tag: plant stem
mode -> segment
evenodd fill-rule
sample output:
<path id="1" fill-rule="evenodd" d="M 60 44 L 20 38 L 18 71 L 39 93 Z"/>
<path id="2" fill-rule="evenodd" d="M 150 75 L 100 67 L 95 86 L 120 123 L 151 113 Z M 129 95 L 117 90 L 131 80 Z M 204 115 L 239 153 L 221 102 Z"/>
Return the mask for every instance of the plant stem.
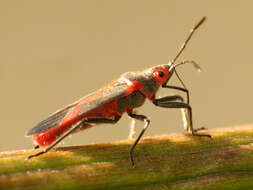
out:
<path id="1" fill-rule="evenodd" d="M 252 146 L 253 138 L 252 133 L 253 129 L 253 125 L 247 125 L 243 126 L 207 130 L 202 132 L 212 134 L 214 139 L 194 137 L 188 134 L 170 134 L 161 136 L 149 137 L 143 138 L 135 149 L 134 156 L 136 167 L 132 168 L 128 156 L 130 147 L 134 141 L 130 140 L 108 143 L 81 146 L 61 147 L 56 148 L 46 154 L 30 160 L 26 160 L 27 156 L 40 150 L 30 150 L 6 152 L 0 153 L 0 189 L 24 189 L 28 190 L 51 189 L 121 189 L 146 189 L 144 190 L 163 189 L 238 189 L 253 188 L 253 144 Z"/>

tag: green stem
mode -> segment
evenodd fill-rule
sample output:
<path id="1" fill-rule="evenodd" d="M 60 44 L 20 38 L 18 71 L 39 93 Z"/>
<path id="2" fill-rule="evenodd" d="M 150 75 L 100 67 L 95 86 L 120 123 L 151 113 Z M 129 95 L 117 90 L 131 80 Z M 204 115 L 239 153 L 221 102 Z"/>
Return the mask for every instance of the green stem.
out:
<path id="1" fill-rule="evenodd" d="M 234 127 L 204 131 L 205 132 L 213 135 L 214 139 L 194 137 L 187 134 L 172 134 L 154 137 L 147 137 L 142 139 L 135 149 L 134 156 L 136 167 L 132 169 L 128 154 L 133 141 L 124 141 L 100 144 L 70 147 L 61 147 L 54 149 L 46 154 L 39 157 L 27 160 L 27 156 L 40 150 L 17 151 L 0 153 L 0 189 L 29 189 L 33 190 L 42 189 L 134 189 L 206 189 L 249 189 L 253 187 L 253 145 L 252 147 L 253 138 L 252 133 L 253 125 Z"/>

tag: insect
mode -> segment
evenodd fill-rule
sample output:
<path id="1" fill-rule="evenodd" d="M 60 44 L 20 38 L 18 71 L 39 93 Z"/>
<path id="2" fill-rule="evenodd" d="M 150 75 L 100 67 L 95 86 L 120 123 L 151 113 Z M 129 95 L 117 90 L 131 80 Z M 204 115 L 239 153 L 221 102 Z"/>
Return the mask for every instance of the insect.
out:
<path id="1" fill-rule="evenodd" d="M 129 117 L 144 122 L 144 126 L 141 132 L 130 149 L 129 155 L 132 166 L 134 166 L 133 151 L 149 125 L 150 121 L 146 116 L 134 113 L 133 110 L 143 105 L 146 99 L 149 99 L 156 106 L 167 108 L 180 108 L 185 110 L 184 113 L 189 124 L 187 129 L 193 136 L 207 137 L 211 138 L 211 135 L 198 133 L 197 131 L 203 128 L 195 129 L 193 128 L 192 117 L 192 109 L 189 103 L 189 92 L 177 73 L 176 68 L 177 67 L 184 64 L 193 64 L 197 69 L 201 68 L 193 61 L 186 60 L 179 63 L 174 63 L 183 51 L 197 28 L 205 21 L 206 17 L 203 17 L 192 29 L 189 35 L 172 61 L 167 64 L 155 66 L 147 69 L 141 72 L 128 72 L 122 75 L 116 80 L 110 83 L 105 87 L 57 111 L 28 131 L 26 136 L 31 136 L 32 140 L 36 144 L 35 148 L 46 147 L 43 151 L 37 153 L 29 156 L 28 159 L 38 156 L 47 152 L 69 135 L 76 132 L 92 127 L 97 124 L 105 124 L 103 123 L 115 124 L 122 117 L 123 113 L 127 113 Z M 185 103 L 181 95 L 173 95 L 157 98 L 155 96 L 160 87 L 170 89 L 174 89 L 186 93 L 187 99 Z M 167 84 L 174 72 L 184 87 L 172 86 Z"/>

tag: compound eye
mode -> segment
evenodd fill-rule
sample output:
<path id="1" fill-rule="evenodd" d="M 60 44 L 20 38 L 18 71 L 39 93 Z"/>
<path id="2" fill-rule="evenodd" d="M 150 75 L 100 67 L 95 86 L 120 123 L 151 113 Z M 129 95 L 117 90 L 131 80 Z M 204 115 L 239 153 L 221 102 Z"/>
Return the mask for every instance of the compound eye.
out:
<path id="1" fill-rule="evenodd" d="M 162 78 L 164 76 L 164 72 L 160 71 L 158 71 L 158 75 Z"/>

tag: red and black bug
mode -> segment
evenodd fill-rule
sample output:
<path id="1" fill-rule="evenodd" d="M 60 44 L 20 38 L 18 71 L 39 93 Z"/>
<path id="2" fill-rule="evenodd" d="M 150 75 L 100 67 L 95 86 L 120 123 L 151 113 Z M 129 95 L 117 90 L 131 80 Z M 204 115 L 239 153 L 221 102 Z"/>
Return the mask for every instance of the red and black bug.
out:
<path id="1" fill-rule="evenodd" d="M 131 118 L 144 121 L 144 127 L 132 146 L 130 150 L 130 158 L 132 166 L 134 166 L 133 151 L 142 136 L 149 125 L 150 121 L 146 116 L 133 113 L 133 110 L 143 105 L 146 99 L 152 101 L 154 105 L 166 108 L 181 108 L 186 110 L 187 116 L 189 119 L 189 128 L 188 130 L 192 135 L 197 136 L 211 137 L 211 135 L 197 133 L 198 129 L 193 129 L 192 118 L 192 109 L 189 103 L 189 93 L 176 71 L 176 67 L 183 64 L 190 63 L 199 69 L 199 66 L 193 61 L 184 61 L 176 64 L 175 62 L 184 49 L 191 38 L 195 30 L 207 19 L 204 17 L 199 21 L 191 31 L 188 37 L 173 60 L 168 64 L 155 66 L 147 69 L 141 72 L 128 72 L 120 76 L 120 78 L 112 82 L 105 87 L 89 95 L 82 98 L 74 103 L 59 110 L 27 132 L 27 136 L 31 136 L 36 148 L 47 146 L 46 149 L 36 154 L 28 156 L 28 158 L 36 157 L 47 152 L 70 134 L 76 132 L 92 127 L 97 124 L 106 123 L 114 124 L 121 118 L 122 114 L 126 112 Z M 167 96 L 162 98 L 156 98 L 155 95 L 160 87 L 171 89 L 174 89 L 185 92 L 187 96 L 187 102 L 184 102 L 182 97 L 178 95 Z M 184 87 L 171 86 L 167 84 L 174 71 Z"/>

